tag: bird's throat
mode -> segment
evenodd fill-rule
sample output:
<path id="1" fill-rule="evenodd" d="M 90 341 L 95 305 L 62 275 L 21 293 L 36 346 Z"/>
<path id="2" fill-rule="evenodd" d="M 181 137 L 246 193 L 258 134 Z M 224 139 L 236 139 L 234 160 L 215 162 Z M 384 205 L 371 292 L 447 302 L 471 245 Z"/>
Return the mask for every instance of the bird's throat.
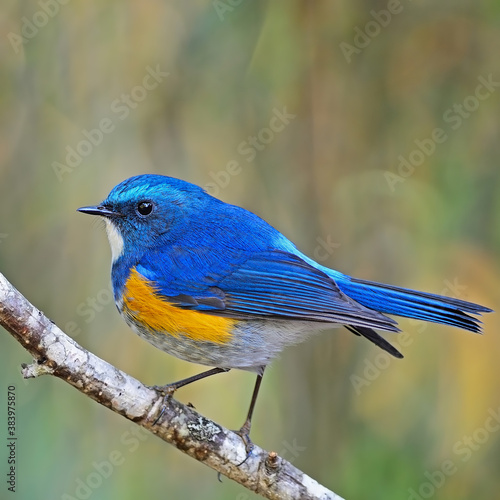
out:
<path id="1" fill-rule="evenodd" d="M 106 230 L 112 254 L 112 262 L 114 263 L 123 253 L 124 246 L 124 242 L 123 238 L 116 227 L 109 219 L 105 219 L 106 226 Z"/>

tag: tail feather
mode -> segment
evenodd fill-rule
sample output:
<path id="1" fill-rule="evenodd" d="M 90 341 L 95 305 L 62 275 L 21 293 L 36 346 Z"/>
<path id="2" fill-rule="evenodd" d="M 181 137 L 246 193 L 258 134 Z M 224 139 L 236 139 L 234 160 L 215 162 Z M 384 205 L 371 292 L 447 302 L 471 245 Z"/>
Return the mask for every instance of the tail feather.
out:
<path id="1" fill-rule="evenodd" d="M 481 321 L 469 314 L 479 315 L 483 313 L 492 312 L 492 310 L 480 305 L 459 299 L 373 282 L 346 277 L 346 279 L 335 280 L 339 288 L 347 295 L 364 306 L 386 314 L 392 314 L 415 319 L 455 326 L 472 332 L 481 333 Z M 359 335 L 365 335 L 358 330 Z"/>
<path id="2" fill-rule="evenodd" d="M 346 329 L 358 336 L 362 336 L 366 338 L 376 345 L 384 350 L 393 356 L 397 358 L 403 358 L 403 355 L 393 346 L 376 332 L 373 329 L 361 326 L 345 325 Z"/>

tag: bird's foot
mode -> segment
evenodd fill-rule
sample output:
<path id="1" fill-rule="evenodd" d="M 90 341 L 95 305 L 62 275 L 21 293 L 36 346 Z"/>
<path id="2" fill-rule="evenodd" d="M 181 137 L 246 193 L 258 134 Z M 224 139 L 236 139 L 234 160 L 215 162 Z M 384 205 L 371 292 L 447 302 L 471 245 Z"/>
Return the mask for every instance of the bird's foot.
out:
<path id="1" fill-rule="evenodd" d="M 166 410 L 166 407 L 170 399 L 178 388 L 179 388 L 175 382 L 171 384 L 167 384 L 163 386 L 151 386 L 152 389 L 159 393 L 163 396 L 163 400 L 160 411 L 157 417 L 153 423 L 153 426 L 157 424 L 164 414 Z"/>
<path id="2" fill-rule="evenodd" d="M 158 385 L 151 386 L 152 389 L 160 393 L 165 397 L 171 397 L 179 387 L 177 383 L 170 383 L 172 384 L 168 384 L 161 386 L 156 386 Z"/>
<path id="3" fill-rule="evenodd" d="M 254 445 L 249 436 L 250 431 L 251 423 L 247 420 L 244 424 L 239 430 L 235 431 L 236 434 L 240 436 L 245 446 L 246 453 L 246 457 L 242 462 L 237 465 L 240 466 L 248 459 L 254 449 Z"/>

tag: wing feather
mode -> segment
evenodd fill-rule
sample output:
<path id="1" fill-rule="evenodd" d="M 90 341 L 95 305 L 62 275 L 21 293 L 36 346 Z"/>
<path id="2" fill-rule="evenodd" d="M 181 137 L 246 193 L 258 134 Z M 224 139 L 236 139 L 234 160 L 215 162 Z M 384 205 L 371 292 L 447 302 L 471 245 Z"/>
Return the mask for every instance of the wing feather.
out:
<path id="1" fill-rule="evenodd" d="M 273 319 L 296 320 L 346 324 L 356 326 L 377 328 L 390 331 L 399 331 L 393 319 L 360 304 L 343 293 L 332 278 L 295 255 L 284 251 L 271 250 L 252 254 L 244 260 L 239 254 L 237 258 L 223 260 L 224 266 L 217 262 L 210 262 L 210 254 L 204 253 L 204 260 L 197 255 L 197 275 L 188 267 L 184 273 L 182 268 L 177 267 L 173 276 L 174 265 L 170 265 L 170 272 L 161 271 L 151 262 L 141 262 L 137 268 L 139 272 L 152 281 L 166 300 L 180 307 L 198 310 L 206 313 L 238 319 Z M 184 256 L 184 260 L 193 258 Z M 200 269 L 205 271 L 199 275 Z"/>

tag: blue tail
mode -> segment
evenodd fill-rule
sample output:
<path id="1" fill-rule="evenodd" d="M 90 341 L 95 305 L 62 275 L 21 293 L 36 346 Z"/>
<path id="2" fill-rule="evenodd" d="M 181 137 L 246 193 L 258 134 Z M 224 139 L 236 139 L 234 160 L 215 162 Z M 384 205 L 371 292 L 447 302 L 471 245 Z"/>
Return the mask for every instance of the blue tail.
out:
<path id="1" fill-rule="evenodd" d="M 336 276 L 335 281 L 340 289 L 347 295 L 364 306 L 382 313 L 390 314 L 453 326 L 481 334 L 481 320 L 469 314 L 479 315 L 493 310 L 470 302 L 444 296 L 407 289 L 379 283 L 352 278 L 345 276 L 340 279 Z"/>

